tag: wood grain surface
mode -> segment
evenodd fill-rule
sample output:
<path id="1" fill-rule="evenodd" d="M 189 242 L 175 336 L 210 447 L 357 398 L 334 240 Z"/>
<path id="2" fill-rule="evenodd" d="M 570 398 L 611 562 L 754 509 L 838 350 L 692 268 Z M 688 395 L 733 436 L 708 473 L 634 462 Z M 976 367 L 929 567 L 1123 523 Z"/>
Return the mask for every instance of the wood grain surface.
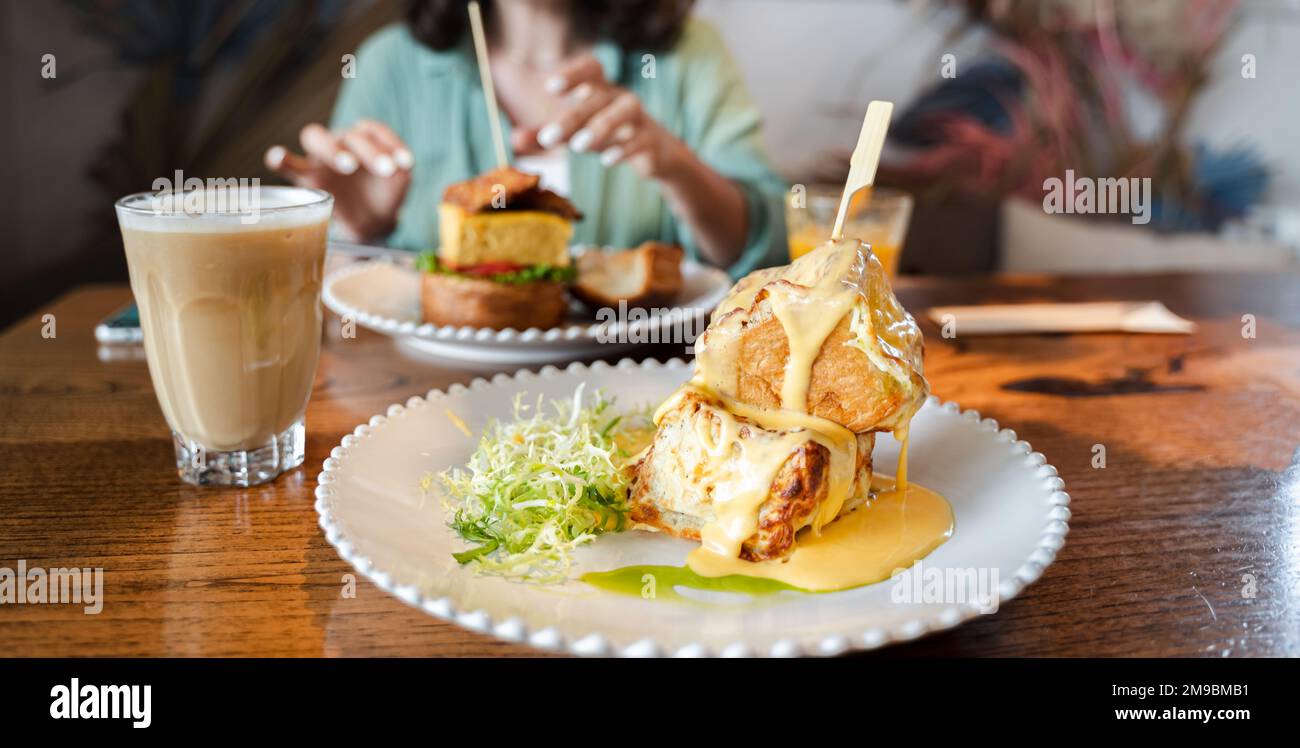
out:
<path id="1" fill-rule="evenodd" d="M 1074 503 L 1068 543 L 1043 578 L 999 611 L 953 630 L 871 655 L 1300 656 L 1300 275 L 1213 275 L 1070 279 L 1039 277 L 903 280 L 898 295 L 919 319 L 929 305 L 1050 300 L 1158 299 L 1201 325 L 1191 336 L 1092 334 L 945 338 L 927 321 L 927 372 L 935 393 L 1011 426 L 1058 467 Z M 312 504 L 316 473 L 329 450 L 354 426 L 408 396 L 497 371 L 415 359 L 378 334 L 341 338 L 338 319 L 327 315 L 324 348 L 308 413 L 307 464 L 267 486 L 241 491 L 190 487 L 174 477 L 171 441 L 138 349 L 101 349 L 92 336 L 96 322 L 131 299 L 126 286 L 91 286 L 73 291 L 0 335 L 0 567 L 104 567 L 105 603 L 99 616 L 72 605 L 1 605 L 0 654 L 12 656 L 137 655 L 215 656 L 534 655 L 534 651 L 465 631 L 405 606 L 358 577 L 355 598 L 342 595 L 349 568 L 323 540 Z M 44 314 L 54 315 L 56 337 L 42 337 Z M 1254 315 L 1256 337 L 1243 337 L 1243 315 Z M 635 355 L 665 358 L 678 352 L 658 347 Z M 1091 464 L 1098 443 L 1106 448 L 1106 467 Z"/>

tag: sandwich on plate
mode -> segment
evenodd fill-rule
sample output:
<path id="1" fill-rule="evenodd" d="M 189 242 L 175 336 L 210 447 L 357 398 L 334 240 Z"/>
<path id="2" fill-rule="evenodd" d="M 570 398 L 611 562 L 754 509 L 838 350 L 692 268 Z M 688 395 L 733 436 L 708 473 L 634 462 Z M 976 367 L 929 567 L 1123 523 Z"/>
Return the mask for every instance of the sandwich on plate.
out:
<path id="1" fill-rule="evenodd" d="M 507 167 L 496 169 L 446 188 L 440 207 L 440 243 L 437 251 L 422 255 L 416 265 L 422 272 L 421 301 L 423 321 L 443 326 L 507 329 L 550 328 L 561 324 L 569 313 L 568 292 L 592 309 L 671 304 L 683 286 L 681 247 L 652 241 L 631 249 L 614 251 L 592 248 L 573 258 L 569 251 L 574 222 L 583 216 L 565 197 L 540 187 L 538 176 Z"/>
<path id="2" fill-rule="evenodd" d="M 503 167 L 446 188 L 440 208 L 440 243 L 437 253 L 421 256 L 423 321 L 441 325 L 526 329 L 554 327 L 564 319 L 568 310 L 566 287 L 576 274 L 569 251 L 573 222 L 583 217 L 568 199 L 539 186 L 539 176 Z"/>

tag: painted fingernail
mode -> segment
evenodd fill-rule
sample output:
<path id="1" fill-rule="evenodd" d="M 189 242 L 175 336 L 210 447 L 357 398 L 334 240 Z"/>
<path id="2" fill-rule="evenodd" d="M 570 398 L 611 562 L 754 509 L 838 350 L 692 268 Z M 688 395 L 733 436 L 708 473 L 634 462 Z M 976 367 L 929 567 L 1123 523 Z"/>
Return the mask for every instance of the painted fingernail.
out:
<path id="1" fill-rule="evenodd" d="M 623 149 L 618 146 L 614 146 L 607 149 L 600 155 L 600 162 L 605 166 L 612 166 L 623 157 Z"/>
<path id="2" fill-rule="evenodd" d="M 574 103 L 580 103 L 590 97 L 594 90 L 594 88 L 589 84 L 584 83 L 576 88 L 571 95 L 571 98 Z"/>
<path id="3" fill-rule="evenodd" d="M 268 166 L 273 169 L 278 169 L 283 163 L 287 154 L 286 149 L 280 146 L 274 146 L 268 150 L 265 158 Z"/>
<path id="4" fill-rule="evenodd" d="M 386 155 L 380 155 L 374 159 L 373 167 L 373 171 L 377 176 L 384 177 L 392 176 L 396 171 L 396 166 L 392 158 Z"/>
<path id="5" fill-rule="evenodd" d="M 563 131 L 558 123 L 552 123 L 543 127 L 537 134 L 537 142 L 544 148 L 550 148 L 556 145 L 559 141 Z"/>
<path id="6" fill-rule="evenodd" d="M 414 164 L 414 160 L 412 152 L 405 148 L 401 148 L 395 151 L 393 158 L 399 168 L 408 170 L 412 168 Z"/>
<path id="7" fill-rule="evenodd" d="M 544 84 L 544 87 L 547 92 L 554 94 L 560 93 L 564 88 L 566 83 L 564 78 L 558 74 L 547 79 Z"/>
<path id="8" fill-rule="evenodd" d="M 573 135 L 569 143 L 570 149 L 576 152 L 585 152 L 594 138 L 594 134 L 589 129 L 583 128 Z"/>
<path id="9" fill-rule="evenodd" d="M 345 175 L 354 173 L 358 167 L 358 163 L 355 157 L 351 153 L 344 151 L 340 151 L 334 158 L 334 165 L 336 170 Z"/>

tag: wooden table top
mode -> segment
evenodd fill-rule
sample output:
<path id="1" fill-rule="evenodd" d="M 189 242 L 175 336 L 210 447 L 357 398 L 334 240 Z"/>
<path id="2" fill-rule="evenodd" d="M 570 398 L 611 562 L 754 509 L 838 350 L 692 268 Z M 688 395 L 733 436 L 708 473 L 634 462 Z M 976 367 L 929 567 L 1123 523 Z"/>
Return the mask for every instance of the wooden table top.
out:
<path id="1" fill-rule="evenodd" d="M 1158 299 L 1201 326 L 1190 336 L 1098 334 L 944 339 L 927 321 L 927 372 L 935 393 L 1011 426 L 1058 467 L 1073 501 L 1068 543 L 1042 578 L 997 613 L 880 655 L 1300 656 L 1300 278 L 1297 274 L 1072 278 L 1020 277 L 903 280 L 898 295 L 919 320 L 928 306 L 992 301 Z M 309 409 L 306 464 L 269 485 L 247 490 L 193 488 L 174 477 L 171 440 L 140 357 L 106 361 L 92 335 L 95 323 L 131 298 L 125 286 L 93 286 L 73 291 L 0 335 L 0 567 L 104 567 L 103 613 L 86 616 L 74 605 L 0 605 L 0 641 L 5 655 L 244 656 L 526 655 L 534 651 L 468 632 L 408 607 L 358 577 L 353 599 L 340 594 L 348 567 L 324 540 L 313 508 L 315 479 L 323 460 L 344 434 L 393 402 L 492 371 L 435 365 L 403 355 L 388 338 L 364 332 L 345 341 L 332 315 Z M 44 314 L 54 314 L 56 337 L 41 337 Z M 1096 444 L 1106 446 L 1106 467 L 1092 467 Z M 1254 315 L 1256 337 L 1243 337 L 1243 315 Z"/>

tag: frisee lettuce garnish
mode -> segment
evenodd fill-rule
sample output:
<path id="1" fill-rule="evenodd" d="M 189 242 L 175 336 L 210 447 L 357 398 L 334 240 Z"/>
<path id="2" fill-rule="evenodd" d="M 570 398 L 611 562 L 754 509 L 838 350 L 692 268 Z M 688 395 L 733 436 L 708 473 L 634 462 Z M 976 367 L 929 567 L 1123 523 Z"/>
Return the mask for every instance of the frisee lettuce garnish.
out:
<path id="1" fill-rule="evenodd" d="M 425 489 L 432 488 L 436 479 L 451 517 L 449 527 L 472 546 L 454 556 L 460 564 L 472 564 L 478 572 L 544 583 L 563 581 L 567 576 L 573 550 L 604 533 L 622 531 L 628 527 L 627 479 L 621 470 L 654 433 L 648 409 L 620 415 L 614 411 L 614 400 L 597 391 L 589 403 L 584 401 L 584 385 L 579 385 L 571 399 L 546 403 L 540 396 L 530 407 L 519 394 L 514 401 L 514 418 L 508 422 L 490 421 L 467 465 L 425 479 Z"/>

